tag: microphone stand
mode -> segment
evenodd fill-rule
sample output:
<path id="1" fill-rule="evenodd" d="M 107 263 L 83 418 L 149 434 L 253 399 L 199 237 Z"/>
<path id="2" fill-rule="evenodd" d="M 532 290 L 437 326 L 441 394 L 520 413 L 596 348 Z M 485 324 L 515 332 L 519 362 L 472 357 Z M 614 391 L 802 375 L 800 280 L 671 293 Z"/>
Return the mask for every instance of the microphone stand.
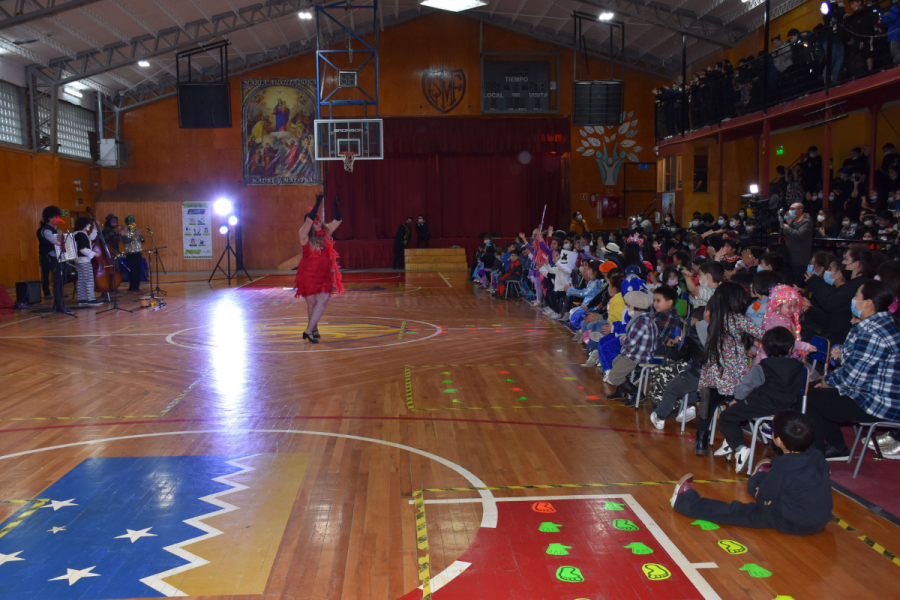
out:
<path id="1" fill-rule="evenodd" d="M 145 228 L 149 232 L 154 249 L 155 260 L 156 264 L 154 269 L 156 273 L 156 288 L 153 287 L 152 276 L 151 272 L 151 287 L 150 294 L 151 298 L 157 298 L 156 294 L 167 295 L 167 292 L 160 289 L 159 284 L 159 272 L 161 268 L 165 275 L 167 273 L 161 260 L 159 252 L 162 248 L 159 248 L 156 243 L 154 238 L 153 231 L 148 227 Z"/>

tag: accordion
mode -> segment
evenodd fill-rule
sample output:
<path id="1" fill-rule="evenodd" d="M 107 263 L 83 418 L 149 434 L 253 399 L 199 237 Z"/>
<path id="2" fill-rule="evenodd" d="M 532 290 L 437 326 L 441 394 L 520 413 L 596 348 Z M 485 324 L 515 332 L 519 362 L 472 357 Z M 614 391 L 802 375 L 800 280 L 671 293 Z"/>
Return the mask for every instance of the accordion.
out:
<path id="1" fill-rule="evenodd" d="M 68 233 L 59 233 L 56 238 L 63 244 L 60 246 L 55 246 L 56 250 L 57 260 L 60 262 L 69 262 L 78 257 L 76 245 L 74 238 L 74 234 Z"/>

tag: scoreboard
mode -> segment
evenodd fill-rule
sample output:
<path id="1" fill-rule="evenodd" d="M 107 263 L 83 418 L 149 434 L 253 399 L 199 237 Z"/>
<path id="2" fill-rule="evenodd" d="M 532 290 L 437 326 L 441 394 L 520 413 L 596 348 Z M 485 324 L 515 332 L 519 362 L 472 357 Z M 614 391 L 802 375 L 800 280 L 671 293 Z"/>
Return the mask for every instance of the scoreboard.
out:
<path id="1" fill-rule="evenodd" d="M 484 60 L 482 66 L 482 113 L 545 113 L 556 112 L 556 107 L 551 105 L 551 94 L 556 95 L 556 82 L 551 82 L 551 65 L 549 61 L 522 61 Z"/>

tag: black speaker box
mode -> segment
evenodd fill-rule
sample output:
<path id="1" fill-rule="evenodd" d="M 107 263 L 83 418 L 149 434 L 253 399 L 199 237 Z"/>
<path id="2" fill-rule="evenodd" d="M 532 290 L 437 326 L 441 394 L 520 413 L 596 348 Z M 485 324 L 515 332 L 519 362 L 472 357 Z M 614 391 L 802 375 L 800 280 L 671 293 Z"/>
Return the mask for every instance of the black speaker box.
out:
<path id="1" fill-rule="evenodd" d="M 590 80 L 590 81 L 573 81 L 573 126 L 619 126 L 622 122 L 624 80 Z"/>
<path id="2" fill-rule="evenodd" d="M 181 83 L 177 84 L 178 94 L 179 122 L 180 127 L 197 129 L 208 128 L 231 128 L 230 88 L 228 82 L 217 82 L 215 83 Z"/>
<path id="3" fill-rule="evenodd" d="M 15 283 L 16 295 L 16 302 L 18 303 L 37 304 L 41 302 L 41 283 L 38 281 L 21 281 Z"/>

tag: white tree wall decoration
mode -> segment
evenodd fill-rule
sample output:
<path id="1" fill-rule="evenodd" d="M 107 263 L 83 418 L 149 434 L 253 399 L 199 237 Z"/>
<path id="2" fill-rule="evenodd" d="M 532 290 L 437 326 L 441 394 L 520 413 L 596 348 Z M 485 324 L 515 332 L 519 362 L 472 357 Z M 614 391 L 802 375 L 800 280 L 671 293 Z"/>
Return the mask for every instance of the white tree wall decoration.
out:
<path id="1" fill-rule="evenodd" d="M 581 146 L 576 151 L 586 157 L 594 157 L 601 172 L 604 185 L 616 185 L 621 165 L 627 160 L 633 162 L 641 162 L 637 154 L 644 149 L 636 144 L 634 138 L 638 133 L 638 119 L 630 120 L 634 113 L 632 111 L 624 115 L 622 125 L 618 127 L 586 126 L 579 129 Z"/>

